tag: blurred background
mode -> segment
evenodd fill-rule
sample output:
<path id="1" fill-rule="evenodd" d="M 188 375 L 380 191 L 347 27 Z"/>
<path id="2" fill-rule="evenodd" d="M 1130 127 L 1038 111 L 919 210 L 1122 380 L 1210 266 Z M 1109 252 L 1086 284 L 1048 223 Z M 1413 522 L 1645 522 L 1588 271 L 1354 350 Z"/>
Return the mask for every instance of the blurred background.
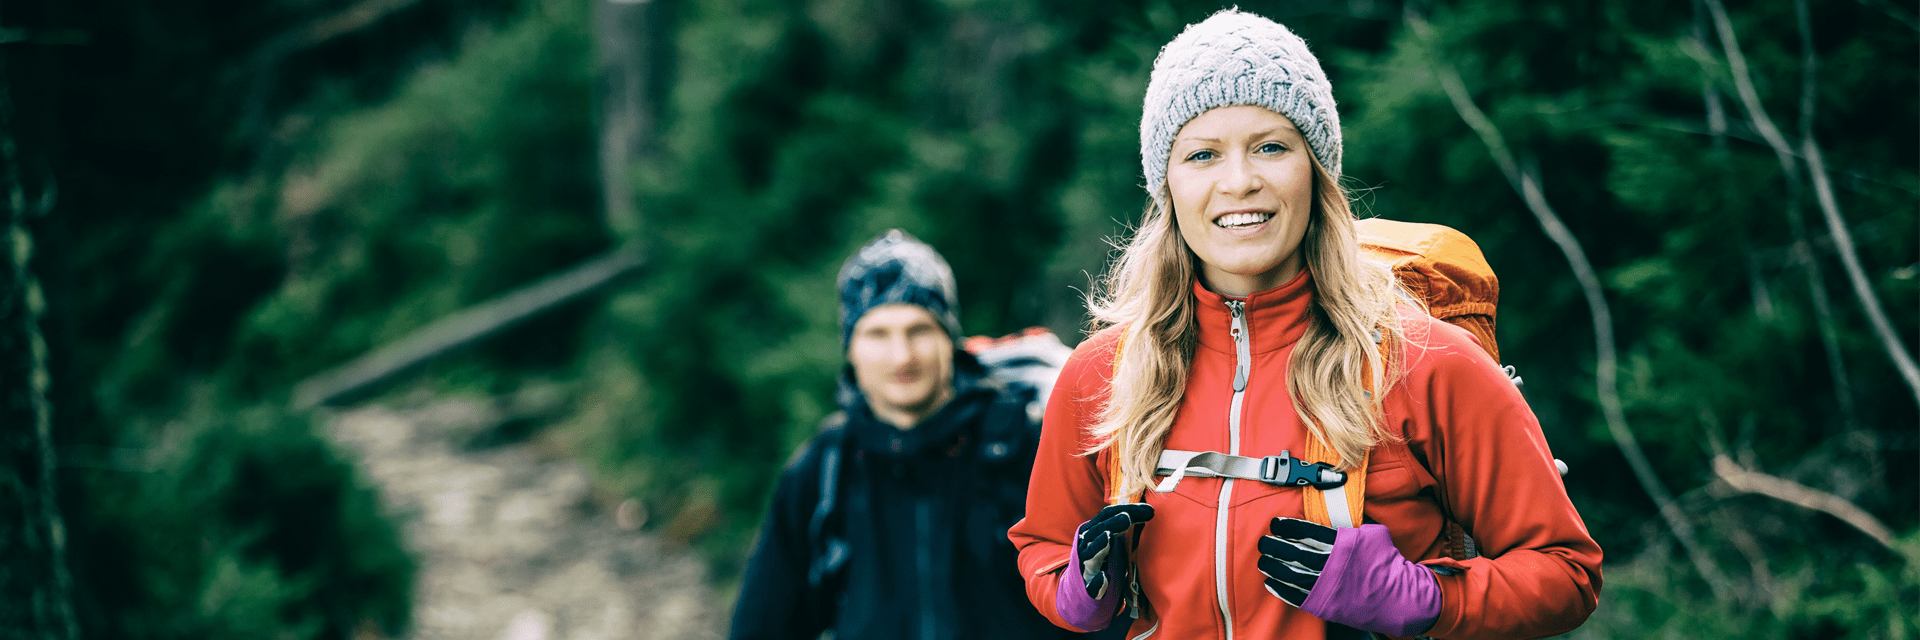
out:
<path id="1" fill-rule="evenodd" d="M 1071 344 L 1084 337 L 1082 294 L 1142 205 L 1136 128 L 1149 67 L 1159 45 L 1224 4 L 1157 0 L 190 0 L 8 0 L 0 3 L 0 177 L 9 228 L 0 300 L 3 402 L 0 627 L 3 638 L 698 638 L 723 636 L 736 582 L 779 469 L 829 411 L 840 358 L 832 279 L 844 255 L 884 229 L 901 226 L 940 249 L 955 266 L 969 335 L 1047 326 Z M 1600 610 L 1573 637 L 1920 638 L 1920 165 L 1920 8 L 1911 0 L 1477 1 L 1241 0 L 1306 37 L 1330 74 L 1344 122 L 1346 175 L 1363 215 L 1451 225 L 1476 239 L 1504 284 L 1497 332 L 1607 562 Z"/>

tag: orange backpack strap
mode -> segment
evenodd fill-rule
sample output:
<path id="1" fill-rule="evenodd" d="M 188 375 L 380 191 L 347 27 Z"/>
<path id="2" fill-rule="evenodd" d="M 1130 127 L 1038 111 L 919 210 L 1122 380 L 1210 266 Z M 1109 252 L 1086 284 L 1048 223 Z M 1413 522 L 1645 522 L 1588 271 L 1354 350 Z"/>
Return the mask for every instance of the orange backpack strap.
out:
<path id="1" fill-rule="evenodd" d="M 1306 519 L 1321 525 L 1339 528 L 1357 527 L 1362 522 L 1368 464 L 1371 452 L 1369 447 L 1353 471 L 1346 472 L 1346 482 L 1340 486 L 1329 489 L 1322 489 L 1311 486 L 1302 487 Z M 1305 454 L 1307 459 L 1337 465 L 1343 460 L 1338 451 L 1328 446 L 1319 438 L 1311 438 L 1308 443 Z"/>
<path id="2" fill-rule="evenodd" d="M 1404 222 L 1376 218 L 1356 221 L 1355 226 L 1363 253 L 1390 266 L 1399 282 L 1426 306 L 1426 312 L 1436 318 L 1467 330 L 1496 362 L 1500 360 L 1494 333 L 1498 280 L 1479 247 L 1463 233 L 1442 225 Z"/>
<path id="3" fill-rule="evenodd" d="M 1303 487 L 1303 499 L 1305 514 L 1309 521 L 1336 528 L 1353 528 L 1362 523 L 1368 466 L 1373 448 L 1368 447 L 1352 470 L 1346 473 L 1346 481 L 1342 486 L 1325 489 L 1312 486 Z M 1344 457 L 1321 437 L 1309 438 L 1305 452 L 1308 459 L 1325 462 L 1338 467 Z M 1374 393 L 1369 375 L 1366 384 L 1366 392 L 1370 398 Z"/>
<path id="4" fill-rule="evenodd" d="M 1122 483 L 1122 470 L 1120 462 L 1113 453 L 1113 449 L 1110 447 L 1103 450 L 1109 469 L 1106 490 L 1108 504 L 1117 504 L 1141 502 L 1144 496 L 1144 491 L 1136 493 L 1130 496 L 1117 493 Z M 1121 358 L 1126 345 L 1126 333 L 1123 329 L 1118 336 L 1112 361 L 1109 381 L 1118 375 Z"/>

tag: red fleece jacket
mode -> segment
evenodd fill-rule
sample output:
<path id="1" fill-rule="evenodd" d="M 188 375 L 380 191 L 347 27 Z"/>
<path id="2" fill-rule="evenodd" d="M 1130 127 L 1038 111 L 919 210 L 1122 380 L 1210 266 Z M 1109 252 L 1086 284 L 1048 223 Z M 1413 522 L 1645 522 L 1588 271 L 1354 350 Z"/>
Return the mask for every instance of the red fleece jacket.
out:
<path id="1" fill-rule="evenodd" d="M 1406 558 L 1465 569 L 1454 576 L 1438 576 L 1443 608 L 1428 636 L 1447 639 L 1536 638 L 1563 633 L 1582 624 L 1597 604 L 1602 554 L 1566 494 L 1536 419 L 1507 377 L 1467 332 L 1402 306 L 1405 372 L 1384 397 L 1387 429 L 1405 441 L 1376 445 L 1367 468 L 1364 520 L 1388 526 L 1395 545 Z M 1128 638 L 1241 638 L 1317 640 L 1326 637 L 1326 624 L 1267 593 L 1257 566 L 1257 542 L 1274 516 L 1305 518 L 1301 490 L 1256 482 L 1187 477 L 1170 493 L 1145 492 L 1156 516 L 1141 529 L 1136 555 L 1149 615 L 1133 623 Z M 1246 312 L 1251 340 L 1251 377 L 1243 402 L 1238 451 L 1232 449 L 1228 414 L 1236 359 L 1226 299 L 1196 284 L 1201 340 L 1181 406 L 1165 448 L 1258 457 L 1305 450 L 1309 432 L 1300 424 L 1287 391 L 1288 360 L 1304 331 L 1313 288 L 1305 273 L 1287 284 L 1248 296 Z M 1051 395 L 1029 491 L 1026 518 L 1009 530 L 1032 603 L 1055 624 L 1067 627 L 1055 610 L 1055 594 L 1076 528 L 1106 504 L 1109 455 L 1079 456 L 1092 442 L 1089 433 L 1107 396 L 1118 329 L 1108 329 L 1083 342 L 1074 352 Z M 1483 557 L 1460 561 L 1446 559 L 1448 514 L 1473 537 Z"/>

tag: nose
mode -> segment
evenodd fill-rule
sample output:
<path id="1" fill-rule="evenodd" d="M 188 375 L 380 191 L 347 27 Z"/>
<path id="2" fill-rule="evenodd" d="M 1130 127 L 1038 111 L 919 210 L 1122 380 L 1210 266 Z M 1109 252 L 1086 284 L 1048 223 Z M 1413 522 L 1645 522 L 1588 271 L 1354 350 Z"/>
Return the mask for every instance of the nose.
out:
<path id="1" fill-rule="evenodd" d="M 911 364 L 915 358 L 910 339 L 905 334 L 896 334 L 889 339 L 888 344 L 889 355 L 888 362 L 896 366 L 901 366 Z"/>
<path id="2" fill-rule="evenodd" d="M 1222 168 L 1223 174 L 1217 184 L 1218 190 L 1224 195 L 1243 197 L 1258 192 L 1263 185 L 1261 180 L 1251 163 L 1251 159 L 1247 154 L 1239 153 L 1231 156 Z"/>

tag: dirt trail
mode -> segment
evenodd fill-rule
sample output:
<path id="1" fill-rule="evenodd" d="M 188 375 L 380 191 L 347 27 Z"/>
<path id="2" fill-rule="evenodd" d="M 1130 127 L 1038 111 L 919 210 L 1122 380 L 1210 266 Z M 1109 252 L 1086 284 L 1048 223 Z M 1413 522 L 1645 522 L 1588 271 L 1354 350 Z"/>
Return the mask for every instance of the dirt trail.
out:
<path id="1" fill-rule="evenodd" d="M 328 431 L 382 490 L 388 510 L 403 522 L 409 547 L 421 565 L 416 583 L 413 640 L 707 640 L 723 637 L 727 612 L 718 610 L 719 596 L 707 585 L 704 566 L 690 554 L 670 548 L 650 533 L 622 529 L 612 510 L 598 508 L 590 501 L 591 487 L 586 470 L 577 462 L 543 453 L 527 442 L 483 446 L 506 420 L 492 402 L 442 399 L 405 407 L 369 406 L 343 411 L 330 418 Z"/>

